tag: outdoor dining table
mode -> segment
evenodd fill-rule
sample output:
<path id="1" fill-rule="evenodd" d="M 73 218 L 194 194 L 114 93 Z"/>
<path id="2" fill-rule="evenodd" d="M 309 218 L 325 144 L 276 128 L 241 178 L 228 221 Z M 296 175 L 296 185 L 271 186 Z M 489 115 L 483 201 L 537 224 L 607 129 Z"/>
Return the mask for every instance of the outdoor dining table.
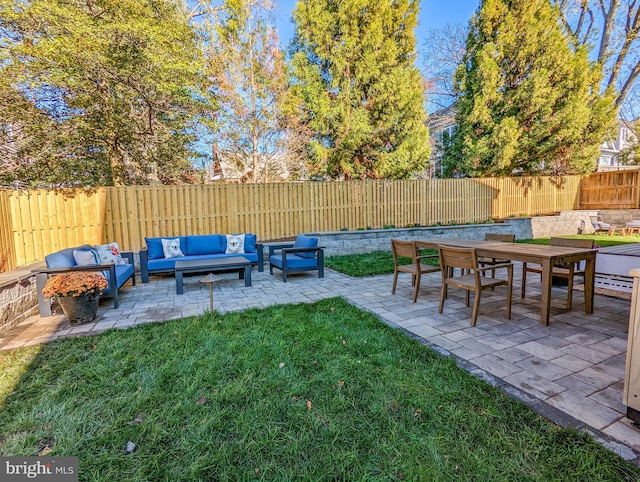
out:
<path id="1" fill-rule="evenodd" d="M 416 242 L 420 248 L 437 249 L 438 245 L 444 245 L 475 248 L 478 256 L 494 258 L 531 263 L 536 263 L 542 265 L 542 292 L 540 320 L 542 325 L 548 326 L 549 322 L 552 281 L 552 266 L 561 264 L 584 261 L 585 263 L 584 285 L 585 313 L 593 314 L 595 271 L 595 262 L 597 250 L 590 249 L 519 243 L 511 243 L 491 241 L 470 240 L 451 238 L 441 238 L 439 239 L 424 239 Z"/>

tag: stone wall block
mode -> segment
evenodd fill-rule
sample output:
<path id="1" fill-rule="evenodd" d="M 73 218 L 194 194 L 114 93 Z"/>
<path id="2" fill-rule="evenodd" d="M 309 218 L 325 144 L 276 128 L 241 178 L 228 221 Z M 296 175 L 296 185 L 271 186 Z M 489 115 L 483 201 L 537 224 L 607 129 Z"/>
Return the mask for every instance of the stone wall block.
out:
<path id="1" fill-rule="evenodd" d="M 37 296 L 34 276 L 26 280 L 7 285 L 0 289 L 0 334 L 9 330 L 30 316 L 37 314 Z"/>

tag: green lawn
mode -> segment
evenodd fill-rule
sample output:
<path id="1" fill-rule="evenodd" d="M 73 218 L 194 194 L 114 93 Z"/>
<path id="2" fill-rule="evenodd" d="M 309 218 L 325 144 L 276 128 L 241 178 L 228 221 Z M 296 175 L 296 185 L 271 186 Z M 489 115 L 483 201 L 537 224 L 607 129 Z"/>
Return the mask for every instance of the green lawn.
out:
<path id="1" fill-rule="evenodd" d="M 149 480 L 187 481 L 308 480 L 391 481 L 400 480 L 627 481 L 640 480 L 640 470 L 576 431 L 558 428 L 501 392 L 458 368 L 454 363 L 381 323 L 375 316 L 353 307 L 341 299 L 330 299 L 313 304 L 285 305 L 222 315 L 214 314 L 108 332 L 98 336 L 64 339 L 46 345 L 0 353 L 0 454 L 30 456 L 48 444 L 54 456 L 80 456 L 80 480 L 128 481 Z M 138 448 L 128 455 L 124 450 L 129 440 Z"/>
<path id="2" fill-rule="evenodd" d="M 370 276 L 384 274 L 393 273 L 394 269 L 393 259 L 391 251 L 377 251 L 368 253 L 347 255 L 329 256 L 325 258 L 325 265 L 330 268 L 351 276 L 358 277 Z M 437 267 L 438 263 L 437 259 L 427 259 L 425 264 L 431 264 Z M 400 264 L 407 264 L 411 263 L 411 258 L 406 258 L 400 257 Z M 424 249 L 422 254 L 438 254 L 437 250 Z"/>
<path id="3" fill-rule="evenodd" d="M 337 256 L 330 256 L 325 259 L 325 265 L 330 268 L 351 276 L 359 277 L 393 273 L 393 260 L 391 251 L 377 251 L 369 253 Z M 616 235 L 612 236 L 604 235 L 576 235 L 574 236 L 565 236 L 571 238 L 590 239 L 594 239 L 595 245 L 602 247 L 631 243 L 640 243 L 640 236 L 624 236 Z M 549 244 L 550 237 L 533 239 L 518 240 L 518 243 Z M 437 254 L 436 250 L 425 250 L 425 254 Z M 430 260 L 429 263 L 437 265 L 437 260 Z M 403 261 L 410 264 L 410 259 L 408 258 Z"/>

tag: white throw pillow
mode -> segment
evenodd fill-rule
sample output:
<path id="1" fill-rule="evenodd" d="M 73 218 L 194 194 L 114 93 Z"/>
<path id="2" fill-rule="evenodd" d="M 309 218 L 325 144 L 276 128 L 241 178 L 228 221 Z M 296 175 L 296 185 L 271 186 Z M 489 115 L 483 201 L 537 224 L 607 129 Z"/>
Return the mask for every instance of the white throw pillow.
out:
<path id="1" fill-rule="evenodd" d="M 87 249 L 80 250 L 73 250 L 73 256 L 77 266 L 94 266 L 98 264 L 97 259 L 97 254 L 95 251 Z"/>
<path id="2" fill-rule="evenodd" d="M 180 248 L 180 238 L 171 239 L 167 239 L 163 238 L 161 241 L 163 249 L 164 257 L 167 259 L 179 257 L 183 257 L 184 255 Z"/>
<path id="3" fill-rule="evenodd" d="M 123 265 L 127 263 L 122 257 L 120 253 L 118 244 L 119 243 L 115 242 L 102 245 L 96 245 L 95 248 L 97 251 L 100 264 L 110 264 Z"/>
<path id="4" fill-rule="evenodd" d="M 245 254 L 244 248 L 245 236 L 246 235 L 242 234 L 240 235 L 226 235 L 227 245 L 225 253 L 228 254 Z"/>

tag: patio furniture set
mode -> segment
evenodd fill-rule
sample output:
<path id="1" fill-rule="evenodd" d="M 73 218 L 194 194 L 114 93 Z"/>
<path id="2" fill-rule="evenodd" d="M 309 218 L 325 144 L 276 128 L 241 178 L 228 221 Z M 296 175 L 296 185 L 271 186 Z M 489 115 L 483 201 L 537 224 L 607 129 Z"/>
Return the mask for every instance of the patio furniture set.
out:
<path id="1" fill-rule="evenodd" d="M 591 241 L 552 238 L 551 246 L 513 244 L 515 236 L 487 234 L 485 240 L 435 239 L 416 241 L 391 240 L 394 260 L 393 294 L 396 290 L 399 272 L 411 273 L 414 288 L 413 303 L 417 298 L 422 274 L 442 271 L 442 285 L 439 312 L 442 313 L 448 288 L 465 288 L 468 307 L 470 291 L 475 293 L 472 326 L 476 323 L 482 291 L 504 285 L 508 288 L 507 318 L 510 314 L 513 271 L 512 261 L 521 261 L 523 265 L 521 296 L 525 297 L 527 272 L 541 275 L 542 295 L 540 319 L 542 325 L 548 325 L 549 319 L 552 277 L 561 277 L 568 280 L 567 308 L 571 307 L 574 276 L 583 276 L 585 288 L 585 313 L 592 313 L 595 269 L 595 252 Z M 184 293 L 184 276 L 190 274 L 236 272 L 247 288 L 252 285 L 251 268 L 257 265 L 259 271 L 264 271 L 264 249 L 268 249 L 269 271 L 272 276 L 275 268 L 281 271 L 283 282 L 287 282 L 289 274 L 307 271 L 317 271 L 319 279 L 324 277 L 324 248 L 318 246 L 318 238 L 299 235 L 294 242 L 280 243 L 258 243 L 255 235 L 249 233 L 237 235 L 197 235 L 166 238 L 145 238 L 146 247 L 140 251 L 140 275 L 143 283 L 149 282 L 149 275 L 174 275 L 177 295 Z M 45 298 L 41 291 L 49 276 L 70 271 L 98 271 L 105 275 L 110 285 L 104 293 L 113 299 L 114 308 L 118 308 L 118 292 L 130 279 L 135 286 L 135 276 L 132 252 L 120 252 L 117 243 L 101 246 L 84 246 L 61 250 L 46 257 L 47 268 L 38 270 L 36 276 L 40 316 L 51 316 L 51 299 Z M 496 279 L 496 271 L 505 268 L 508 272 L 508 280 Z M 425 248 L 438 249 L 438 255 L 423 256 L 420 251 Z M 423 262 L 429 257 L 439 259 L 439 266 L 432 266 Z M 403 264 L 398 261 L 403 256 L 410 258 L 411 263 Z M 461 270 L 461 276 L 454 276 L 455 269 Z"/>
<path id="2" fill-rule="evenodd" d="M 636 234 L 640 234 L 640 221 L 634 220 L 632 219 L 624 224 L 626 226 L 617 226 L 610 223 L 606 223 L 600 215 L 595 216 L 591 216 L 591 222 L 596 234 L 605 233 L 609 235 L 620 234 L 623 236 Z"/>
<path id="3" fill-rule="evenodd" d="M 441 314 L 450 287 L 467 289 L 466 302 L 469 307 L 469 292 L 474 291 L 475 297 L 471 325 L 475 327 L 481 296 L 481 291 L 503 285 L 507 286 L 507 318 L 510 318 L 513 276 L 513 265 L 510 261 L 521 261 L 523 265 L 521 295 L 523 299 L 526 294 L 526 274 L 532 272 L 540 274 L 542 287 L 541 300 L 540 323 L 545 326 L 549 325 L 552 280 L 556 277 L 568 279 L 567 309 L 571 308 L 574 277 L 581 276 L 584 280 L 585 313 L 589 314 L 593 313 L 593 306 L 596 251 L 591 240 L 579 240 L 559 238 L 552 238 L 550 245 L 515 244 L 512 237 L 501 240 L 489 239 L 482 241 L 443 238 L 415 241 L 392 240 L 392 250 L 394 258 L 394 276 L 391 294 L 395 294 L 398 272 L 406 272 L 412 275 L 412 284 L 414 288 L 413 301 L 416 301 L 422 274 L 437 271 L 442 272 L 442 282 L 439 311 Z M 424 257 L 420 253 L 425 248 L 439 250 L 439 267 L 422 264 Z M 495 279 L 495 271 L 502 269 L 507 269 L 507 279 Z M 400 252 L 411 259 L 411 265 L 404 265 L 399 261 Z M 462 272 L 459 276 L 454 275 L 457 268 Z"/>
<path id="4" fill-rule="evenodd" d="M 157 275 L 171 274 L 175 276 L 177 294 L 184 294 L 184 275 L 198 273 L 214 273 L 237 272 L 247 287 L 251 287 L 251 267 L 257 265 L 259 271 L 264 271 L 264 247 L 268 248 L 269 268 L 272 275 L 274 267 L 281 271 L 283 282 L 287 282 L 288 274 L 317 270 L 319 279 L 324 277 L 324 248 L 317 245 L 319 239 L 301 234 L 293 242 L 277 243 L 258 243 L 255 234 L 246 233 L 235 235 L 199 235 L 162 238 L 145 238 L 146 247 L 139 252 L 141 282 L 148 283 L 150 274 Z M 107 278 L 108 287 L 102 294 L 113 299 L 114 308 L 118 307 L 118 292 L 130 279 L 135 287 L 134 252 L 121 252 L 117 243 L 106 245 L 94 246 L 88 245 L 60 250 L 45 257 L 47 267 L 35 271 L 40 316 L 52 316 L 51 299 L 44 296 L 42 291 L 49 276 L 74 271 L 87 271 L 100 272 Z"/>

